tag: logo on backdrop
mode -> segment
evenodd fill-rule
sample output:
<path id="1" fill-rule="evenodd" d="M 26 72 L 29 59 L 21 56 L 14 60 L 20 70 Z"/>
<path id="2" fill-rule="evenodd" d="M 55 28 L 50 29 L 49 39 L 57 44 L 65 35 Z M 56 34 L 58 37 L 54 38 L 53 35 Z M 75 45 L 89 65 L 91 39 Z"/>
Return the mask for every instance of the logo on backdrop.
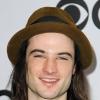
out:
<path id="1" fill-rule="evenodd" d="M 93 21 L 97 28 L 98 27 L 100 30 L 100 1 L 98 0 L 95 4 L 93 9 L 92 16 Z"/>
<path id="2" fill-rule="evenodd" d="M 89 12 L 88 7 L 85 1 L 81 0 L 60 0 L 57 5 L 56 7 L 63 9 L 66 11 L 66 10 L 70 13 L 74 20 L 77 26 L 82 30 L 86 25 L 88 21 L 89 16 Z M 100 29 L 100 1 L 98 0 L 94 6 L 93 9 L 92 14 L 92 18 L 94 23 L 96 27 Z"/>
<path id="3" fill-rule="evenodd" d="M 86 4 L 83 0 L 61 0 L 57 5 L 57 7 L 68 11 L 70 13 L 74 20 L 77 26 L 81 29 L 83 29 L 87 23 L 89 15 L 88 8 Z"/>

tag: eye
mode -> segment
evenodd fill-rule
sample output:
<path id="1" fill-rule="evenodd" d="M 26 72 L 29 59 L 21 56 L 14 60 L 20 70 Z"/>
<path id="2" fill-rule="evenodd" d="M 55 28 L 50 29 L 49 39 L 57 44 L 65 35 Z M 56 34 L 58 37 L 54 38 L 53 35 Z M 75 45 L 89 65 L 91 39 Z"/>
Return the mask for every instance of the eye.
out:
<path id="1" fill-rule="evenodd" d="M 38 58 L 45 58 L 45 56 L 44 55 L 36 54 L 38 55 L 33 55 L 33 57 Z"/>
<path id="2" fill-rule="evenodd" d="M 68 55 L 59 55 L 57 58 L 57 59 L 62 60 L 71 60 L 72 58 Z"/>
<path id="3" fill-rule="evenodd" d="M 66 57 L 59 57 L 60 60 L 68 60 L 68 58 Z"/>
<path id="4" fill-rule="evenodd" d="M 69 12 L 70 14 L 73 18 L 78 28 L 79 27 L 81 29 L 85 26 L 88 20 L 89 13 L 88 12 L 88 8 L 85 2 L 81 0 L 76 1 L 78 0 L 74 1 L 76 0 L 65 0 L 67 1 L 62 0 L 58 3 L 57 7 Z"/>

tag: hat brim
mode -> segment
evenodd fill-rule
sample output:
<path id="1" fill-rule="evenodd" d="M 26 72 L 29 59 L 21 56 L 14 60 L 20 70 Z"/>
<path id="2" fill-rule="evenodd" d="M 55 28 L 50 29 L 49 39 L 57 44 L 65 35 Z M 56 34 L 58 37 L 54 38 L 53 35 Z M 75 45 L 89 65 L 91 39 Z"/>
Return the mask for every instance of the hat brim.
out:
<path id="1" fill-rule="evenodd" d="M 92 48 L 89 41 L 85 35 L 76 27 L 74 26 L 70 26 L 66 24 L 57 22 L 43 22 L 41 23 L 37 23 L 33 25 L 30 25 L 30 26 L 23 29 L 16 33 L 11 39 L 8 44 L 7 50 L 8 56 L 10 60 L 12 63 L 13 64 L 14 64 L 15 66 L 18 55 L 19 49 L 21 45 L 23 42 L 24 41 L 30 38 L 35 35 L 47 32 L 53 32 L 62 33 L 70 37 L 78 46 L 80 50 L 80 56 L 83 67 L 83 69 L 84 69 L 90 66 L 93 57 L 92 56 Z"/>

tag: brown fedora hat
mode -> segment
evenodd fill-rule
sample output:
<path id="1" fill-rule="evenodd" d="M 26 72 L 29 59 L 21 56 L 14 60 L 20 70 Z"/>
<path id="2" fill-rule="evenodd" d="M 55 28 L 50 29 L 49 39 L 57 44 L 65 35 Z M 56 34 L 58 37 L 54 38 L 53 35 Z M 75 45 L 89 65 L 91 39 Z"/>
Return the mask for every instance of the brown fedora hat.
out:
<path id="1" fill-rule="evenodd" d="M 70 37 L 78 46 L 80 50 L 80 56 L 83 67 L 83 69 L 84 69 L 90 66 L 92 62 L 93 59 L 92 48 L 89 41 L 85 35 L 84 34 L 84 33 L 79 30 L 76 26 L 71 16 L 65 11 L 55 7 L 45 7 L 41 8 L 34 12 L 30 17 L 27 23 L 25 28 L 17 32 L 10 40 L 8 44 L 7 49 L 8 58 L 10 59 L 11 63 L 15 65 L 16 63 L 16 59 L 17 61 L 19 49 L 21 45 L 23 42 L 24 41 L 35 35 L 47 32 L 56 32 L 64 34 Z"/>

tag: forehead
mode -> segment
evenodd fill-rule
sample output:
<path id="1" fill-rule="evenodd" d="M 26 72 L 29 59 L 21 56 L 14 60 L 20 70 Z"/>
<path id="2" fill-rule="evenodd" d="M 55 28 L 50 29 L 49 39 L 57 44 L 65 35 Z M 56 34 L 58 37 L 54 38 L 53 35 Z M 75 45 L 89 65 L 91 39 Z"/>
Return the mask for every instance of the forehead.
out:
<path id="1" fill-rule="evenodd" d="M 52 43 L 54 39 L 55 41 L 56 42 L 60 41 L 65 42 L 66 41 L 73 42 L 73 40 L 69 37 L 61 33 L 49 32 L 45 33 L 42 33 L 34 36 L 29 39 L 29 42 L 35 41 L 33 42 L 40 40 L 45 40 L 50 41 L 50 39 Z"/>
<path id="2" fill-rule="evenodd" d="M 72 39 L 65 35 L 61 33 L 47 32 L 49 33 L 42 33 L 34 36 L 29 39 L 29 44 L 28 48 L 31 49 L 39 49 L 48 50 L 51 51 L 49 50 L 54 51 L 67 51 L 65 50 L 70 51 L 74 52 L 73 51 L 74 47 L 74 43 Z"/>

